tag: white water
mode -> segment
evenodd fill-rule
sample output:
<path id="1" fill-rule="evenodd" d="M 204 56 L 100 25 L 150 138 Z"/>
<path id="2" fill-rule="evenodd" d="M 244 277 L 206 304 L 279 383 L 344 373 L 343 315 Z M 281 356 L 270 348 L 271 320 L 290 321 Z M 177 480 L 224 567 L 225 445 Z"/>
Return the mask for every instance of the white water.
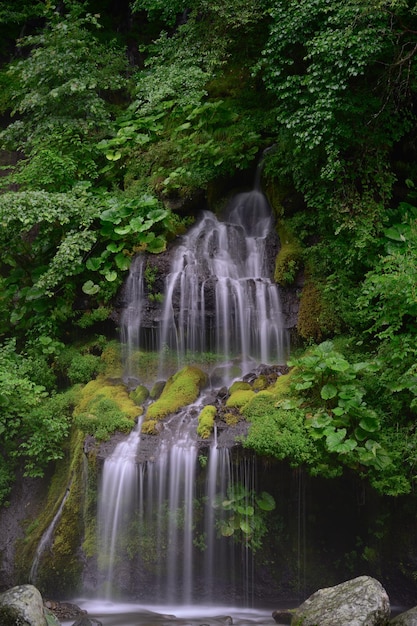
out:
<path id="1" fill-rule="evenodd" d="M 222 366 L 223 383 L 228 384 L 236 376 L 243 375 L 260 363 L 271 364 L 284 364 L 288 351 L 288 336 L 283 326 L 278 286 L 270 279 L 267 263 L 267 240 L 273 229 L 273 221 L 270 207 L 263 193 L 258 188 L 250 192 L 237 194 L 225 211 L 225 219 L 221 222 L 211 211 L 204 211 L 200 219 L 180 241 L 172 252 L 170 272 L 166 275 L 162 306 L 155 321 L 154 336 L 150 341 L 160 353 L 159 377 L 163 378 L 170 374 L 166 356 L 175 353 L 177 370 L 183 365 L 187 357 L 200 353 L 217 354 L 217 364 Z M 147 348 L 145 339 L 146 331 L 142 328 L 146 295 L 144 259 L 139 256 L 133 263 L 125 289 L 127 303 L 122 318 L 122 333 L 127 367 L 126 376 L 135 378 L 130 359 L 135 350 Z"/>
<path id="2" fill-rule="evenodd" d="M 260 191 L 238 194 L 230 205 L 224 222 L 219 221 L 213 213 L 205 211 L 201 219 L 183 239 L 173 255 L 171 271 L 166 278 L 164 305 L 160 334 L 160 347 L 168 346 L 177 353 L 180 366 L 188 353 L 215 352 L 224 362 L 239 365 L 243 374 L 258 363 L 282 363 L 287 352 L 286 336 L 282 321 L 278 287 L 267 277 L 266 264 L 266 239 L 272 228 L 271 212 L 264 195 Z M 163 349 L 160 374 L 164 373 Z M 214 305 L 207 301 L 214 298 Z"/>
<path id="3" fill-rule="evenodd" d="M 37 580 L 37 574 L 40 561 L 43 555 L 51 546 L 54 536 L 55 529 L 61 517 L 65 503 L 70 493 L 71 483 L 70 483 L 66 490 L 56 513 L 52 521 L 42 536 L 36 551 L 29 575 L 29 580 L 32 584 L 36 584 Z"/>
<path id="4" fill-rule="evenodd" d="M 186 607 L 203 602 L 214 603 L 229 601 L 245 606 L 254 605 L 253 581 L 255 577 L 252 553 L 247 545 L 229 536 L 219 536 L 219 527 L 226 512 L 215 509 L 214 504 L 220 493 L 224 501 L 229 487 L 238 483 L 250 494 L 256 486 L 253 462 L 247 459 L 233 460 L 228 448 L 219 448 L 214 440 L 201 463 L 196 434 L 198 413 L 201 407 L 197 405 L 186 409 L 163 422 L 159 448 L 151 461 L 137 463 L 137 456 L 141 446 L 140 427 L 105 461 L 99 499 L 98 522 L 100 534 L 99 556 L 102 584 L 98 593 L 109 599 L 130 595 L 149 603 L 154 601 Z M 160 377 L 167 375 L 165 356 L 167 347 L 177 355 L 177 367 L 181 366 L 188 355 L 209 352 L 217 354 L 218 386 L 227 384 L 260 364 L 284 363 L 287 350 L 287 336 L 282 324 L 278 287 L 268 277 L 266 252 L 267 238 L 273 227 L 270 207 L 259 189 L 237 195 L 228 207 L 224 222 L 207 210 L 173 251 L 171 268 L 166 278 L 163 306 L 161 310 L 156 343 L 160 352 Z M 128 378 L 137 379 L 130 357 L 141 344 L 145 292 L 144 259 L 138 258 L 133 264 L 126 287 L 127 301 L 122 320 Z"/>

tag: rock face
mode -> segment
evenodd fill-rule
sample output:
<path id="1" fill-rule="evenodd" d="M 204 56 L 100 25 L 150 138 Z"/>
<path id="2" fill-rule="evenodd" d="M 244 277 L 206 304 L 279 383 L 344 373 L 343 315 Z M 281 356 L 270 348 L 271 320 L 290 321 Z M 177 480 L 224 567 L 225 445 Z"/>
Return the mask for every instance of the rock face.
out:
<path id="1" fill-rule="evenodd" d="M 37 588 L 32 585 L 21 585 L 12 588 L 0 595 L 0 623 L 4 626 L 12 626 L 16 625 L 27 626 L 59 626 L 59 622 L 48 612 L 48 619 L 45 611 L 42 597 Z"/>
<path id="2" fill-rule="evenodd" d="M 396 626 L 417 626 L 417 607 L 413 607 L 413 608 L 405 612 L 400 614 L 389 623 Z"/>
<path id="3" fill-rule="evenodd" d="M 295 612 L 291 622 L 291 626 L 384 626 L 388 624 L 390 613 L 389 599 L 385 590 L 377 580 L 368 576 L 362 576 L 332 587 L 320 589 L 307 599 Z"/>

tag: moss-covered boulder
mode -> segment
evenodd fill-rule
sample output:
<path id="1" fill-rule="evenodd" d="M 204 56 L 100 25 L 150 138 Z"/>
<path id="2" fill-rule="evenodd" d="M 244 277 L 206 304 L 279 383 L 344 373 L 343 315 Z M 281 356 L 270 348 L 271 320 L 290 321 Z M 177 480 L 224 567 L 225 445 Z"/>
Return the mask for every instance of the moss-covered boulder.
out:
<path id="1" fill-rule="evenodd" d="M 148 399 L 149 395 L 149 390 L 143 385 L 139 385 L 137 388 L 130 392 L 129 396 L 134 403 L 139 406 L 143 404 Z"/>
<path id="2" fill-rule="evenodd" d="M 187 366 L 168 379 L 166 384 L 160 397 L 152 404 L 148 408 L 146 416 L 146 420 L 160 420 L 193 402 L 198 398 L 201 388 L 206 384 L 207 378 L 205 373 L 198 368 L 191 366 Z"/>
<path id="3" fill-rule="evenodd" d="M 213 431 L 215 418 L 217 411 L 215 406 L 211 405 L 206 405 L 202 410 L 199 415 L 198 422 L 197 434 L 204 439 L 207 439 L 211 435 Z"/>
<path id="4" fill-rule="evenodd" d="M 226 407 L 230 408 L 234 407 L 240 410 L 256 395 L 249 385 L 249 389 L 238 389 L 232 393 L 226 402 Z"/>
<path id="5" fill-rule="evenodd" d="M 95 436 L 99 440 L 106 440 L 114 431 L 128 432 L 133 428 L 136 419 L 144 411 L 130 398 L 126 387 L 122 384 L 113 384 L 101 374 L 95 380 L 91 381 L 81 389 L 80 396 L 74 411 L 75 423 L 82 431 Z"/>
<path id="6" fill-rule="evenodd" d="M 237 391 L 240 390 L 248 390 L 252 389 L 251 385 L 249 383 L 242 381 L 235 381 L 231 386 L 229 390 L 229 394 L 231 395 Z"/>

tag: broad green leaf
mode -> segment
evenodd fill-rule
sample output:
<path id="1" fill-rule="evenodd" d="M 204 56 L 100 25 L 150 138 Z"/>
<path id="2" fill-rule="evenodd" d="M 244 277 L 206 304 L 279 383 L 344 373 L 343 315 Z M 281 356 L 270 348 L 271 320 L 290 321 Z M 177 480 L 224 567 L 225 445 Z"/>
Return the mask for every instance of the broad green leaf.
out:
<path id="1" fill-rule="evenodd" d="M 116 243 L 117 242 L 110 242 L 106 247 L 107 250 L 113 253 L 116 253 L 123 249 L 124 245 L 124 242 L 120 242 Z"/>
<path id="2" fill-rule="evenodd" d="M 82 288 L 83 292 L 87 294 L 88 295 L 93 295 L 97 293 L 100 289 L 100 287 L 96 284 L 94 284 L 90 279 L 83 284 Z"/>
<path id="3" fill-rule="evenodd" d="M 256 503 L 260 509 L 266 511 L 270 511 L 274 510 L 276 505 L 275 500 L 272 495 L 266 492 L 261 492 L 256 498 Z"/>
<path id="4" fill-rule="evenodd" d="M 117 275 L 118 276 L 116 271 L 108 271 L 105 275 L 106 280 L 109 282 L 113 282 L 117 279 Z"/>
<path id="5" fill-rule="evenodd" d="M 100 219 L 105 222 L 110 222 L 114 224 L 118 224 L 122 221 L 122 217 L 118 209 L 114 208 L 110 208 L 105 210 L 100 214 Z"/>
<path id="6" fill-rule="evenodd" d="M 337 387 L 332 384 L 328 383 L 323 386 L 320 392 L 321 397 L 325 400 L 333 398 L 337 395 Z"/>
<path id="7" fill-rule="evenodd" d="M 241 519 L 240 522 L 240 528 L 244 534 L 249 535 L 252 533 L 252 529 L 250 525 L 247 520 L 243 519 Z"/>
<path id="8" fill-rule="evenodd" d="M 164 251 L 166 248 L 166 242 L 164 238 L 162 237 L 156 237 L 148 244 L 147 249 L 149 252 L 157 254 Z"/>
<path id="9" fill-rule="evenodd" d="M 103 258 L 101 257 L 91 257 L 87 259 L 86 264 L 87 269 L 91 270 L 92 271 L 96 271 L 99 269 L 103 262 Z"/>
<path id="10" fill-rule="evenodd" d="M 333 431 L 332 433 L 327 435 L 326 440 L 327 447 L 331 451 L 337 451 L 338 446 L 342 443 L 346 436 L 346 430 L 345 428 Z"/>
<path id="11" fill-rule="evenodd" d="M 359 426 L 364 430 L 368 432 L 374 432 L 378 430 L 379 426 L 379 421 L 377 417 L 375 416 L 366 416 L 365 418 L 361 419 L 360 423 L 359 421 Z"/>
<path id="12" fill-rule="evenodd" d="M 124 226 L 116 227 L 114 228 L 114 232 L 119 235 L 124 235 L 129 234 L 132 230 L 130 223 Z"/>
<path id="13" fill-rule="evenodd" d="M 131 264 L 131 258 L 127 256 L 122 253 L 120 253 L 115 256 L 115 261 L 118 268 L 123 271 L 128 270 Z"/>

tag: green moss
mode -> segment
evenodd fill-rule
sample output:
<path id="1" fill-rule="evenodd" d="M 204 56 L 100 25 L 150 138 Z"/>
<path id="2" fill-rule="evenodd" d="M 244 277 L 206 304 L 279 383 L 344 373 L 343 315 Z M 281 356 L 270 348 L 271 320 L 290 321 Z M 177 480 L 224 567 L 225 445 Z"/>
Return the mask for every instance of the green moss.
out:
<path id="1" fill-rule="evenodd" d="M 157 381 L 152 387 L 150 393 L 150 398 L 154 400 L 158 399 L 161 395 L 164 389 L 166 382 L 167 381 Z"/>
<path id="2" fill-rule="evenodd" d="M 115 341 L 108 343 L 106 347 L 103 351 L 101 355 L 101 360 L 103 364 L 104 370 L 104 374 L 109 377 L 117 378 L 121 378 L 122 374 L 121 349 L 120 344 Z"/>
<path id="3" fill-rule="evenodd" d="M 230 408 L 232 407 L 237 408 L 240 410 L 257 394 L 251 389 L 238 389 L 228 398 L 226 402 L 226 406 Z"/>
<path id="4" fill-rule="evenodd" d="M 89 382 L 81 391 L 80 398 L 74 410 L 75 423 L 82 431 L 93 435 L 99 440 L 105 440 L 115 431 L 129 432 L 134 425 L 135 419 L 144 411 L 130 398 L 125 386 L 121 384 L 111 385 L 104 376 L 100 375 L 94 380 Z"/>
<path id="5" fill-rule="evenodd" d="M 323 308 L 321 292 L 317 285 L 311 281 L 307 281 L 304 286 L 301 294 L 297 325 L 297 330 L 301 338 L 319 343 L 322 339 L 321 319 Z"/>
<path id="6" fill-rule="evenodd" d="M 132 401 L 137 405 L 141 405 L 148 399 L 149 395 L 149 391 L 146 386 L 140 385 L 137 388 L 130 392 L 129 396 Z"/>
<path id="7" fill-rule="evenodd" d="M 269 385 L 267 377 L 265 375 L 261 375 L 254 381 L 252 387 L 254 391 L 260 391 L 266 389 Z"/>
<path id="8" fill-rule="evenodd" d="M 150 435 L 154 435 L 158 434 L 157 424 L 158 424 L 157 420 L 155 420 L 149 419 L 144 421 L 141 428 L 141 432 L 144 434 Z"/>
<path id="9" fill-rule="evenodd" d="M 197 434 L 204 439 L 208 438 L 212 434 L 214 425 L 215 418 L 217 411 L 215 406 L 211 405 L 206 405 L 202 410 L 199 415 L 198 422 Z"/>
<path id="10" fill-rule="evenodd" d="M 196 367 L 187 366 L 168 379 L 160 398 L 148 407 L 146 418 L 158 420 L 165 418 L 166 416 L 175 412 L 179 409 L 195 401 L 199 395 L 201 387 L 207 382 L 206 374 Z"/>
<path id="11" fill-rule="evenodd" d="M 66 498 L 62 513 L 54 532 L 53 545 L 41 555 L 38 566 L 36 584 L 42 594 L 50 596 L 60 597 L 74 593 L 79 589 L 83 564 L 79 553 L 79 549 L 84 531 L 82 512 L 84 508 L 85 485 L 84 480 L 85 475 L 83 471 L 84 453 L 83 449 L 84 437 L 77 429 L 73 429 L 70 442 L 67 458 L 57 463 L 42 510 L 37 520 L 28 529 L 24 540 L 18 547 L 18 555 L 17 564 L 20 578 L 27 579 L 37 547 L 44 533 L 50 525 L 56 514 L 65 496 Z"/>
<path id="12" fill-rule="evenodd" d="M 223 416 L 224 421 L 225 421 L 228 426 L 233 426 L 237 424 L 240 420 L 239 415 L 235 413 L 230 412 L 226 412 Z"/>
<path id="13" fill-rule="evenodd" d="M 252 389 L 251 385 L 249 383 L 241 381 L 235 381 L 231 386 L 229 389 L 229 394 L 231 395 L 237 391 L 240 390 L 248 390 Z"/>
<path id="14" fill-rule="evenodd" d="M 281 245 L 280 249 L 276 258 L 274 278 L 277 283 L 282 286 L 287 286 L 293 284 L 298 271 L 300 269 L 302 261 L 302 249 L 300 244 L 294 235 L 288 230 L 283 221 L 280 221 L 278 228 L 278 233 Z"/>
<path id="15" fill-rule="evenodd" d="M 291 378 L 293 374 L 294 370 L 290 370 L 289 374 L 284 374 L 278 377 L 274 385 L 269 388 L 269 390 L 277 399 L 281 399 L 289 396 L 291 392 L 290 388 L 291 384 Z"/>

